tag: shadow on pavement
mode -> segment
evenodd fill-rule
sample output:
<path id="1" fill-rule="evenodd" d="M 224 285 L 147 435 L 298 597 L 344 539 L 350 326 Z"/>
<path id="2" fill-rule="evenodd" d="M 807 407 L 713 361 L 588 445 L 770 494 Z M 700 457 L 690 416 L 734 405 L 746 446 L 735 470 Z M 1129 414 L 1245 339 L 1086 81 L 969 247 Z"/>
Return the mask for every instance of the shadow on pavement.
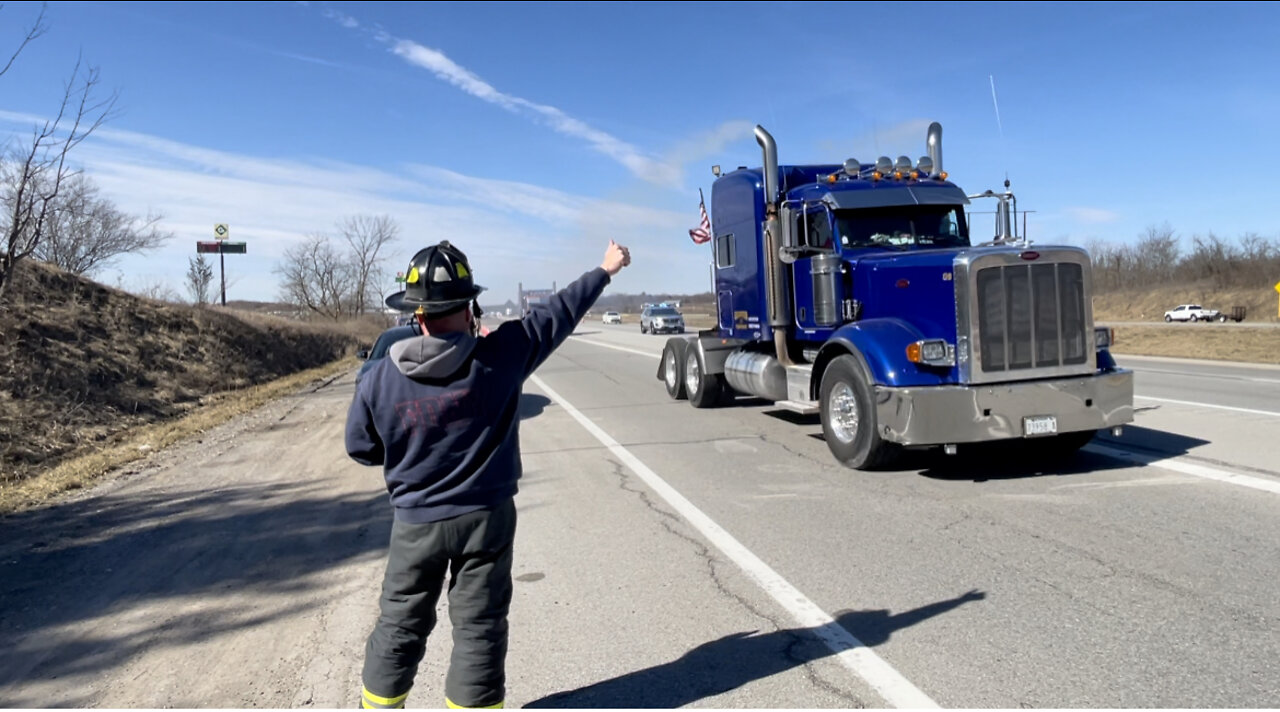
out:
<path id="1" fill-rule="evenodd" d="M 518 413 L 521 420 L 531 419 L 541 415 L 544 410 L 552 401 L 544 395 L 532 393 L 523 393 L 520 397 L 518 408 Z"/>
<path id="2" fill-rule="evenodd" d="M 978 443 L 959 446 L 957 456 L 945 456 L 940 450 L 920 451 L 908 454 L 915 460 L 904 460 L 899 469 L 918 469 L 922 476 L 939 479 L 985 481 L 1040 476 L 1063 476 L 1084 474 L 1136 467 L 1132 462 L 1092 452 L 1087 449 L 1066 454 L 1054 453 L 1041 441 L 1032 439 L 1007 442 Z M 1209 443 L 1204 440 L 1127 424 L 1120 439 L 1111 437 L 1108 431 L 1101 431 L 1089 444 L 1142 453 L 1156 453 L 1172 456 L 1187 454 L 1193 448 Z"/>
<path id="3" fill-rule="evenodd" d="M 299 595 L 297 606 L 314 606 L 313 592 L 325 588 L 324 573 L 356 558 L 386 549 L 391 522 L 385 493 L 334 496 L 322 482 L 227 487 L 213 491 L 144 496 L 107 495 L 0 518 L 0 692 L 0 707 L 41 706 L 35 700 L 13 700 L 11 685 L 29 677 L 48 679 L 111 668 L 146 648 L 196 642 L 227 631 L 250 628 L 296 613 L 287 596 Z M 97 635 L 67 633 L 86 621 L 123 613 L 120 629 L 102 625 Z M 245 595 L 273 596 L 270 604 L 245 606 Z M 160 613 L 130 616 L 130 611 L 169 605 Z M 190 610 L 191 597 L 199 597 L 203 610 Z M 219 596 L 236 596 L 221 606 Z"/>
<path id="4" fill-rule="evenodd" d="M 1100 445 L 1150 454 L 1158 454 L 1172 456 L 1179 456 L 1188 454 L 1194 449 L 1211 443 L 1207 440 L 1129 424 L 1124 427 L 1123 435 L 1119 438 L 1115 438 L 1105 431 L 1101 431 L 1093 442 Z"/>
<path id="5" fill-rule="evenodd" d="M 694 703 L 835 654 L 819 637 L 821 629 L 789 629 L 764 633 L 749 631 L 731 634 L 700 645 L 672 661 L 573 690 L 558 692 L 526 704 L 530 708 L 676 708 Z M 972 591 L 960 596 L 897 614 L 884 610 L 844 611 L 837 613 L 835 624 L 851 633 L 869 648 L 888 641 L 892 633 L 953 609 L 968 602 L 984 600 L 985 593 Z"/>

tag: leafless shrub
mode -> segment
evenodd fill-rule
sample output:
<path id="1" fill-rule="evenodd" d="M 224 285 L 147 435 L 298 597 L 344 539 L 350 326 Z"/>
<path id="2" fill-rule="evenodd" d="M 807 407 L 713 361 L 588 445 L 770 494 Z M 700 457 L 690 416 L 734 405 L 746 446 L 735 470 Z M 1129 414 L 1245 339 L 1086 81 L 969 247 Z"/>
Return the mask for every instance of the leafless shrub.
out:
<path id="1" fill-rule="evenodd" d="M 87 176 L 79 175 L 68 180 L 49 221 L 46 237 L 34 248 L 34 257 L 77 275 L 85 275 L 108 265 L 119 256 L 146 252 L 157 248 L 173 237 L 173 233 L 161 230 L 158 225 L 162 216 L 150 214 L 144 218 L 124 213 L 110 200 L 102 196 L 97 186 Z"/>
<path id="2" fill-rule="evenodd" d="M 54 118 L 34 127 L 29 140 L 15 144 L 0 159 L 0 232 L 0 299 L 4 295 L 16 265 L 34 254 L 48 236 L 56 219 L 60 196 L 70 180 L 77 172 L 68 161 L 70 152 L 113 115 L 117 95 L 113 92 L 105 98 L 98 98 L 100 78 L 97 68 L 83 66 L 79 58 L 64 88 L 61 104 Z M 33 38 L 30 32 L 23 46 Z"/>
<path id="3" fill-rule="evenodd" d="M 209 303 L 211 287 L 214 275 L 212 264 L 205 258 L 204 254 L 199 254 L 194 258 L 189 258 L 189 268 L 184 280 L 184 284 L 194 303 L 198 306 L 203 306 Z"/>
<path id="4" fill-rule="evenodd" d="M 1270 286 L 1280 274 L 1280 241 L 1265 238 L 1253 233 L 1246 234 L 1233 242 L 1212 233 L 1191 236 L 1191 250 L 1183 252 L 1181 241 L 1166 223 L 1160 227 L 1151 227 L 1133 244 L 1119 244 L 1095 241 L 1086 246 L 1093 262 L 1095 287 L 1100 291 L 1149 288 L 1175 283 L 1198 285 L 1209 289 L 1248 288 Z"/>
<path id="5" fill-rule="evenodd" d="M 153 300 L 171 303 L 181 303 L 182 299 L 178 292 L 164 280 L 158 278 L 140 282 L 137 286 L 127 290 L 138 296 Z"/>
<path id="6" fill-rule="evenodd" d="M 312 234 L 302 243 L 285 250 L 282 261 L 274 270 L 282 279 L 280 298 L 284 301 L 326 318 L 335 320 L 351 313 L 356 274 L 346 255 L 341 254 L 327 235 Z"/>
<path id="7" fill-rule="evenodd" d="M 310 234 L 304 242 L 286 250 L 274 272 L 282 278 L 280 299 L 309 313 L 330 320 L 359 315 L 379 305 L 378 276 L 384 247 L 398 235 L 399 228 L 390 217 L 360 215 L 344 219 L 338 226 L 340 238 L 336 240 L 323 233 Z"/>
<path id="8" fill-rule="evenodd" d="M 376 272 L 384 260 L 382 253 L 384 247 L 396 238 L 399 232 L 398 225 L 388 216 L 355 215 L 344 219 L 338 225 L 339 234 L 349 247 L 354 282 L 352 300 L 352 313 L 357 315 L 365 312 L 368 305 L 377 302 L 379 291 L 375 286 L 384 282 L 375 279 Z"/>

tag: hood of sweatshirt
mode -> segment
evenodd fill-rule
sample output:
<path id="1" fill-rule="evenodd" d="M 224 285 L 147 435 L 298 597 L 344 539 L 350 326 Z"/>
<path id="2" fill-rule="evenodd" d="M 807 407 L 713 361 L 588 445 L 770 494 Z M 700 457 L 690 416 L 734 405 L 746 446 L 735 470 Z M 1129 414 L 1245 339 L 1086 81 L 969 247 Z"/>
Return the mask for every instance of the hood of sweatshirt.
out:
<path id="1" fill-rule="evenodd" d="M 458 332 L 436 336 L 427 335 L 403 340 L 394 344 L 390 349 L 388 356 L 404 375 L 415 378 L 443 378 L 454 374 L 469 358 L 477 343 L 476 338 L 470 334 Z"/>

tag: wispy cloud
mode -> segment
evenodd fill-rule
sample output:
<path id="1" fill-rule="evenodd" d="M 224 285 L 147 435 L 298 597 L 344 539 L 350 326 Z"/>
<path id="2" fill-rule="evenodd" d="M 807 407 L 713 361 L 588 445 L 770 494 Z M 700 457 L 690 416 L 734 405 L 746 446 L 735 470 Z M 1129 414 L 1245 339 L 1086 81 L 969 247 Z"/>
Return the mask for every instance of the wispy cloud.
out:
<path id="1" fill-rule="evenodd" d="M 1064 209 L 1064 213 L 1069 217 L 1079 223 L 1092 225 L 1116 222 L 1121 218 L 1120 214 L 1114 211 L 1100 208 L 1088 207 L 1069 207 Z"/>
<path id="2" fill-rule="evenodd" d="M 268 50 L 272 54 L 281 57 L 309 63 L 335 68 L 346 68 L 344 64 L 337 62 L 303 54 L 279 50 Z"/>
<path id="3" fill-rule="evenodd" d="M 469 70 L 459 65 L 440 51 L 406 39 L 388 38 L 392 53 L 411 64 L 430 71 L 438 78 L 455 86 L 470 95 L 514 113 L 530 116 L 545 123 L 559 133 L 584 140 L 594 150 L 618 162 L 639 178 L 658 184 L 678 185 L 681 175 L 680 165 L 646 156 L 640 149 L 606 132 L 597 129 L 553 106 L 538 103 L 500 91 Z"/>
<path id="4" fill-rule="evenodd" d="M 680 187 L 682 172 L 682 161 L 660 159 L 609 133 L 594 127 L 558 108 L 501 91 L 470 70 L 460 65 L 438 50 L 407 39 L 396 37 L 379 28 L 363 28 L 375 40 L 387 45 L 392 53 L 407 63 L 430 72 L 438 78 L 479 99 L 515 114 L 531 118 L 563 135 L 582 140 L 593 150 L 615 161 L 639 178 L 658 185 Z M 325 17 L 348 29 L 362 29 L 361 23 L 353 17 L 329 8 L 322 13 Z"/>
<path id="5" fill-rule="evenodd" d="M 667 199 L 604 200 L 510 180 L 468 175 L 437 166 L 415 165 L 386 169 L 318 159 L 275 160 L 206 148 L 146 134 L 103 127 L 77 149 L 76 158 L 107 194 L 129 213 L 161 212 L 177 238 L 156 253 L 120 260 L 124 284 L 166 282 L 178 292 L 196 241 L 211 239 L 213 223 L 230 222 L 233 238 L 249 242 L 249 255 L 227 259 L 228 274 L 236 279 L 236 298 L 271 300 L 278 293 L 278 280 L 272 271 L 285 250 L 312 232 L 329 232 L 343 216 L 361 213 L 389 214 L 403 229 L 386 267 L 393 274 L 418 247 L 446 238 L 464 246 L 492 295 L 501 300 L 514 295 L 515 283 L 565 282 L 598 263 L 609 237 L 634 246 L 637 264 L 619 279 L 617 288 L 632 291 L 667 289 L 693 291 L 705 289 L 704 261 L 679 259 L 683 252 L 696 250 L 683 236 L 695 212 L 665 209 Z M 0 139 L 22 136 L 39 117 L 0 111 Z M 116 274 L 103 274 L 101 280 L 114 283 Z"/>
<path id="6" fill-rule="evenodd" d="M 356 29 L 360 27 L 360 23 L 354 17 L 333 9 L 327 9 L 323 11 L 323 16 L 338 23 L 342 26 L 349 29 Z"/>

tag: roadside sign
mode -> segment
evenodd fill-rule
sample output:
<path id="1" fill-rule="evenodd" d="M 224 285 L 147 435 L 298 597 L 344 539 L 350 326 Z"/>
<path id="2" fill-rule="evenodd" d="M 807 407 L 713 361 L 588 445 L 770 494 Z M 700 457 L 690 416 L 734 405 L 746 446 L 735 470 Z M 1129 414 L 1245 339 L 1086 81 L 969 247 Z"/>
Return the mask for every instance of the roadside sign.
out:
<path id="1" fill-rule="evenodd" d="M 226 223 L 215 224 L 214 230 L 216 241 L 197 241 L 197 253 L 215 253 L 220 255 L 219 259 L 221 279 L 221 305 L 226 306 L 225 258 L 221 255 L 230 254 L 247 254 L 247 242 L 229 242 L 225 240 L 229 235 L 229 229 Z"/>
<path id="2" fill-rule="evenodd" d="M 407 280 L 403 272 L 398 272 L 395 278 L 395 283 L 403 283 Z"/>

